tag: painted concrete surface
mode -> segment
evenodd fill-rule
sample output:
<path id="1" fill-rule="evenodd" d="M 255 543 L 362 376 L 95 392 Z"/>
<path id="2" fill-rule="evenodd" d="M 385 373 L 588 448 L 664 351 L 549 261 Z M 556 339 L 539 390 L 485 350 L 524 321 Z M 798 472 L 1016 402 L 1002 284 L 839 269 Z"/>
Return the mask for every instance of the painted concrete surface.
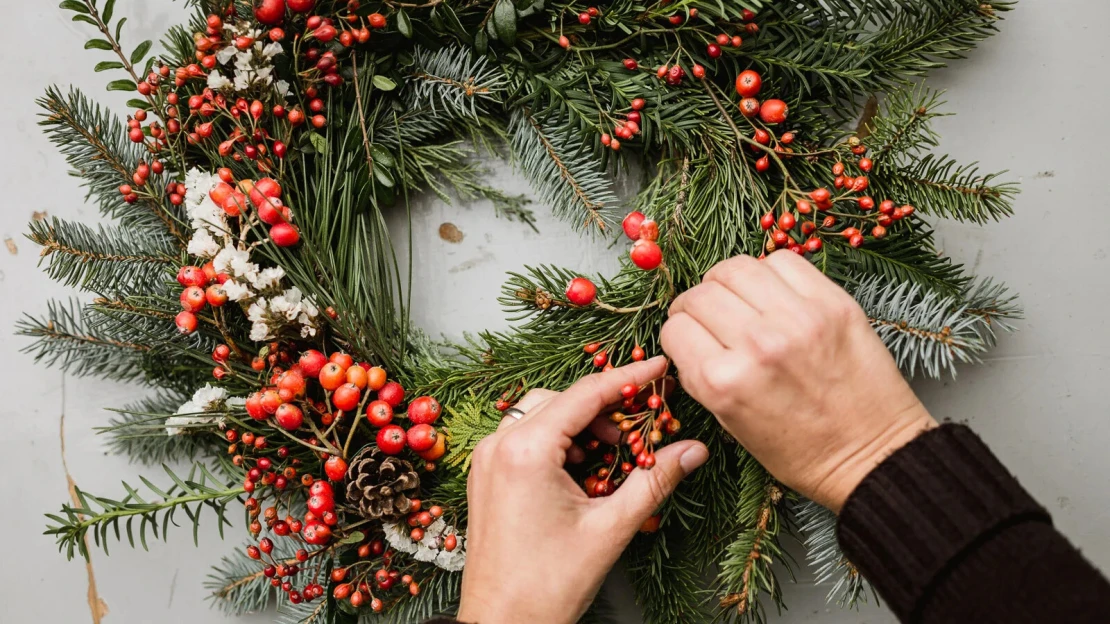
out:
<path id="1" fill-rule="evenodd" d="M 1057 523 L 1097 565 L 1110 570 L 1110 462 L 1110 417 L 1104 396 L 1110 356 L 1110 333 L 1105 322 L 1110 221 L 1105 188 L 1110 122 L 1102 109 L 1108 93 L 1102 77 L 1107 59 L 1099 28 L 1110 20 L 1110 5 L 1092 0 L 1023 0 L 996 37 L 954 68 L 937 74 L 930 84 L 948 89 L 949 108 L 960 115 L 939 120 L 943 148 L 963 161 L 982 160 L 986 169 L 1007 168 L 1024 186 L 1013 218 L 986 228 L 942 223 L 939 234 L 945 251 L 984 274 L 1004 280 L 1021 294 L 1027 317 L 979 367 L 962 367 L 957 379 L 918 385 L 925 402 L 939 418 L 970 422 L 1034 494 L 1053 511 Z M 48 84 L 75 84 L 119 107 L 125 98 L 103 92 L 103 78 L 90 73 L 97 56 L 81 49 L 87 33 L 48 4 L 10 2 L 11 50 L 20 50 L 18 63 L 6 58 L 0 95 L 0 183 L 7 201 L 0 217 L 0 262 L 0 339 L 2 357 L 0 463 L 7 478 L 0 481 L 8 562 L 0 571 L 5 622 L 89 622 L 87 568 L 56 554 L 51 538 L 42 535 L 43 512 L 55 510 L 67 497 L 59 434 L 60 416 L 65 415 L 66 460 L 71 474 L 82 489 L 109 494 L 144 470 L 108 453 L 93 429 L 108 419 L 103 407 L 117 405 L 142 394 L 132 386 L 69 377 L 33 364 L 10 329 L 24 311 L 42 311 L 46 298 L 69 296 L 37 271 L 37 250 L 21 236 L 34 211 L 95 223 L 96 209 L 83 204 L 76 180 L 66 177 L 64 163 L 35 127 L 35 100 Z M 418 203 L 412 232 L 419 252 L 415 266 L 414 318 L 431 333 L 457 337 L 464 332 L 505 326 L 495 300 L 505 273 L 526 264 L 554 263 L 586 271 L 611 271 L 615 253 L 601 241 L 583 240 L 563 224 L 541 216 L 538 233 L 496 218 L 486 204 L 452 206 L 429 200 Z M 206 602 L 202 582 L 209 565 L 239 541 L 220 542 L 211 523 L 194 548 L 185 529 L 171 535 L 170 543 L 152 542 L 150 554 L 117 546 L 110 557 L 94 555 L 97 587 L 110 612 L 104 622 L 220 622 L 226 620 Z M 790 608 L 777 622 L 892 622 L 892 616 L 880 607 L 847 612 L 824 604 L 823 592 L 803 571 L 797 584 L 786 587 Z M 162 33 L 180 14 L 182 4 L 164 0 L 119 0 L 118 10 L 132 16 L 125 31 L 132 41 Z M 502 166 L 493 178 L 508 189 L 528 193 L 526 184 Z M 453 223 L 464 236 L 458 244 L 444 241 L 437 232 L 444 222 Z M 624 607 L 624 621 L 639 622 L 632 606 Z M 630 604 L 617 581 L 618 601 Z M 265 613 L 243 622 L 271 621 Z"/>

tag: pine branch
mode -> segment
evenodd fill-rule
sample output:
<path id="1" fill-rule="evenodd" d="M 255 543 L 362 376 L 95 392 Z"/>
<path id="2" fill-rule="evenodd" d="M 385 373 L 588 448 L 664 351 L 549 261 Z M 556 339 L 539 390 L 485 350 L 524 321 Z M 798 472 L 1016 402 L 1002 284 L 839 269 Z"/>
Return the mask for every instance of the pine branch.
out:
<path id="1" fill-rule="evenodd" d="M 91 531 L 96 544 L 108 552 L 109 530 L 114 531 L 115 539 L 121 540 L 120 522 L 124 523 L 128 541 L 133 548 L 137 529 L 142 547 L 147 550 L 147 533 L 148 529 L 157 539 L 160 529 L 165 539 L 168 527 L 179 510 L 183 511 L 193 524 L 194 541 L 199 540 L 199 525 L 202 509 L 207 506 L 216 512 L 221 538 L 224 525 L 232 525 L 227 518 L 227 506 L 245 492 L 242 488 L 212 487 L 209 483 L 218 484 L 219 480 L 201 464 L 195 464 L 187 477 L 181 479 L 167 467 L 163 467 L 175 485 L 163 491 L 142 477 L 143 484 L 158 498 L 149 502 L 134 488 L 124 482 L 123 486 L 128 495 L 119 501 L 95 496 L 77 489 L 76 494 L 81 503 L 80 507 L 64 505 L 60 515 L 46 514 L 55 523 L 49 526 L 45 534 L 55 536 L 60 551 L 64 550 L 71 560 L 77 552 L 87 560 L 89 556 L 84 539 Z M 140 523 L 136 530 L 133 523 L 137 518 Z"/>
<path id="2" fill-rule="evenodd" d="M 95 229 L 83 224 L 56 219 L 31 222 L 30 239 L 42 247 L 41 258 L 48 263 L 46 271 L 51 278 L 68 286 L 75 286 L 100 294 L 139 294 L 153 291 L 157 282 L 166 280 L 167 270 L 176 260 L 170 240 L 125 228 L 106 228 L 102 225 Z"/>
<path id="3" fill-rule="evenodd" d="M 940 294 L 917 285 L 887 281 L 880 277 L 868 277 L 852 288 L 854 295 L 870 318 L 872 324 L 900 366 L 912 376 L 920 369 L 928 377 L 939 378 L 946 372 L 955 377 L 957 363 L 977 362 L 982 354 L 994 345 L 998 330 L 1010 330 L 1009 321 L 1020 317 L 1020 311 L 1003 287 L 986 282 L 968 287 L 958 296 Z"/>
<path id="4" fill-rule="evenodd" d="M 841 607 L 858 608 L 859 604 L 868 602 L 867 591 L 871 586 L 860 574 L 854 565 L 845 558 L 838 544 L 836 531 L 837 515 L 813 501 L 804 500 L 796 503 L 792 509 L 804 539 L 808 564 L 815 570 L 817 584 L 834 583 L 827 595 L 827 602 L 835 602 Z M 877 603 L 878 598 L 872 587 L 872 592 Z"/>
<path id="5" fill-rule="evenodd" d="M 916 230 L 906 226 L 890 229 L 886 238 L 879 240 L 869 240 L 865 246 L 854 249 L 842 241 L 830 241 L 825 247 L 826 262 L 832 264 L 832 268 L 827 268 L 827 274 L 841 281 L 847 280 L 854 274 L 879 275 L 891 281 L 913 283 L 941 293 L 957 295 L 969 279 L 961 273 L 962 267 L 947 257 L 941 256 L 933 247 L 933 232 L 922 223 L 913 223 Z"/>

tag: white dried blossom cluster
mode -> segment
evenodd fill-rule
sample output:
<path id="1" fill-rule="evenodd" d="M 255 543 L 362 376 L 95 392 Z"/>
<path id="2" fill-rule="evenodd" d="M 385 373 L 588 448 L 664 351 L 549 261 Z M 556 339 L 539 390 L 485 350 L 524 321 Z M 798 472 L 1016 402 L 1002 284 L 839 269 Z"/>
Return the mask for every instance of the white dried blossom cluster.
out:
<path id="1" fill-rule="evenodd" d="M 217 91 L 225 91 L 246 92 L 255 87 L 264 87 L 271 86 L 281 97 L 288 97 L 291 93 L 289 82 L 282 80 L 275 80 L 272 59 L 284 51 L 280 43 L 274 42 L 267 43 L 263 41 L 264 33 L 251 27 L 249 22 L 225 24 L 224 30 L 226 39 L 233 40 L 238 37 L 248 37 L 256 42 L 242 51 L 233 45 L 229 45 L 216 52 L 216 60 L 222 66 L 229 66 L 224 69 L 230 73 L 230 78 L 218 69 L 211 71 L 208 77 L 208 87 Z"/>
<path id="2" fill-rule="evenodd" d="M 180 435 L 185 434 L 188 426 L 202 424 L 215 424 L 222 425 L 226 420 L 224 416 L 215 414 L 229 407 L 242 406 L 246 401 L 240 397 L 229 398 L 226 389 L 207 384 L 195 391 L 191 398 L 179 407 L 175 415 L 166 419 L 165 427 L 168 435 Z"/>
<path id="3" fill-rule="evenodd" d="M 410 529 L 405 523 L 383 523 L 384 536 L 389 545 L 395 550 L 409 554 L 418 561 L 431 562 L 438 567 L 451 572 L 461 571 L 465 565 L 465 536 L 439 518 L 426 528 L 424 539 L 415 542 L 410 535 Z M 443 535 L 456 534 L 457 546 L 453 551 L 443 550 Z"/>
<path id="4" fill-rule="evenodd" d="M 203 259 L 211 259 L 215 270 L 230 277 L 221 285 L 230 301 L 238 302 L 245 310 L 252 323 L 251 339 L 257 341 L 270 340 L 287 327 L 296 326 L 303 339 L 317 334 L 319 311 L 314 302 L 295 287 L 286 288 L 282 281 L 286 274 L 281 267 L 262 268 L 251 260 L 250 252 L 245 242 L 230 236 L 225 212 L 210 197 L 211 190 L 221 183 L 220 177 L 192 169 L 186 175 L 186 210 L 194 231 L 188 246 L 188 253 Z"/>

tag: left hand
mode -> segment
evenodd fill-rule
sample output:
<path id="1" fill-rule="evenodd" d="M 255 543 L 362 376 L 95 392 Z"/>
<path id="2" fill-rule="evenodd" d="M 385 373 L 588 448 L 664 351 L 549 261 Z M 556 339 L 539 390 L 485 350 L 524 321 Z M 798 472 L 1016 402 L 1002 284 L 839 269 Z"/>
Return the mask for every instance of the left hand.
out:
<path id="1" fill-rule="evenodd" d="M 665 374 L 667 361 L 661 357 L 583 378 L 562 394 L 535 394 L 521 405 L 526 414 L 518 423 L 507 417 L 499 431 L 482 441 L 474 451 L 468 483 L 469 519 L 467 535 L 467 561 L 463 576 L 459 621 L 486 624 L 526 622 L 572 624 L 585 612 L 608 572 L 644 521 L 661 505 L 681 480 L 708 459 L 708 449 L 698 441 L 678 441 L 657 451 L 654 470 L 635 469 L 611 497 L 590 499 L 564 469 L 573 448 L 573 438 L 589 426 L 606 407 L 621 400 L 620 390 L 627 383 L 643 385 Z"/>

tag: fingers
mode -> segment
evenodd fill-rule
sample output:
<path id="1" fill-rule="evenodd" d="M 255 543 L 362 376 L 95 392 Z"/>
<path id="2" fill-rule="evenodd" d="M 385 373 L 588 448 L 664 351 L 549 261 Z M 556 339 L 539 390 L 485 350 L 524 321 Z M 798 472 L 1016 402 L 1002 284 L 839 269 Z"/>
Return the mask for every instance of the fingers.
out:
<path id="1" fill-rule="evenodd" d="M 534 414 L 552 398 L 558 394 L 557 392 L 541 388 L 537 388 L 529 391 L 513 407 L 525 413 L 519 420 L 520 421 L 526 420 L 530 414 Z M 497 429 L 500 431 L 519 421 L 518 419 L 510 415 L 504 415 Z"/>
<path id="2" fill-rule="evenodd" d="M 568 441 L 587 427 L 605 407 L 621 398 L 621 387 L 630 383 L 641 386 L 653 379 L 660 377 L 666 372 L 667 360 L 662 356 L 631 364 L 582 378 L 568 389 L 552 399 L 540 409 L 535 411 L 535 417 L 528 420 L 526 425 L 560 437 Z"/>
<path id="3" fill-rule="evenodd" d="M 684 312 L 679 312 L 667 320 L 660 333 L 660 342 L 665 353 L 672 359 L 679 371 L 691 368 L 695 362 L 701 358 L 712 357 L 724 352 L 725 348 L 710 332 L 691 316 Z"/>
<path id="4" fill-rule="evenodd" d="M 617 491 L 610 498 L 598 499 L 598 513 L 604 513 L 608 522 L 617 524 L 619 532 L 630 537 L 657 508 L 665 501 L 684 478 L 706 462 L 709 456 L 708 449 L 698 441 L 688 440 L 670 444 L 655 452 L 656 464 L 651 470 L 635 469 Z"/>
<path id="5" fill-rule="evenodd" d="M 792 287 L 775 272 L 759 261 L 749 256 L 736 256 L 713 267 L 703 278 L 703 282 L 715 281 L 725 286 L 758 312 L 767 312 L 789 308 L 797 296 Z"/>
<path id="6" fill-rule="evenodd" d="M 694 319 L 725 347 L 734 348 L 746 345 L 751 326 L 760 321 L 761 315 L 745 301 L 719 282 L 709 280 L 685 292 L 677 298 L 670 308 L 671 316 L 684 312 Z"/>
<path id="7" fill-rule="evenodd" d="M 795 291 L 803 296 L 820 298 L 825 290 L 831 286 L 839 288 L 808 261 L 795 253 L 775 253 L 767 257 L 762 263 L 764 265 L 776 274 Z"/>
<path id="8" fill-rule="evenodd" d="M 589 431 L 602 443 L 608 445 L 616 445 L 620 439 L 620 432 L 615 423 L 606 415 L 596 417 L 588 426 Z"/>

